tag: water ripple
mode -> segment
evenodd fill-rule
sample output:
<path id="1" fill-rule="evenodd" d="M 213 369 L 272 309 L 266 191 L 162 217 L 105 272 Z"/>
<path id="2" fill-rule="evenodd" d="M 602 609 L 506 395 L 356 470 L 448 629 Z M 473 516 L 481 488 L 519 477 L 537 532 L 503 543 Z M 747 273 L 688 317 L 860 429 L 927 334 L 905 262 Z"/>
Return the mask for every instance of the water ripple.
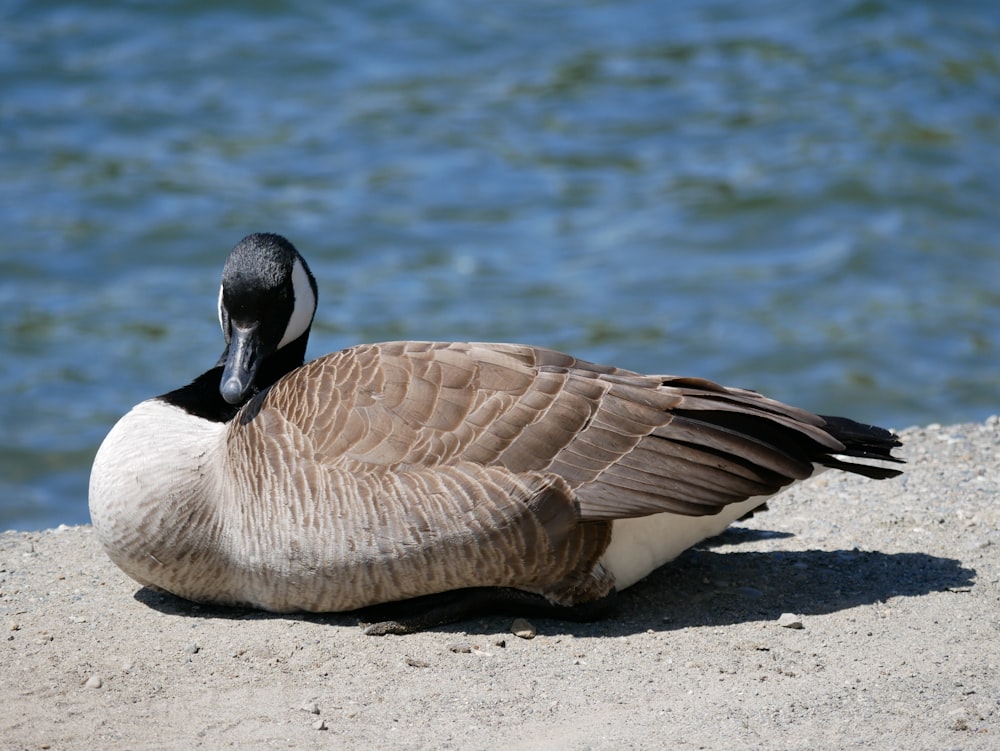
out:
<path id="1" fill-rule="evenodd" d="M 637 1 L 586 3 L 321 3 L 314 0 L 238 3 L 218 1 L 89 5 L 8 2 L 0 35 L 0 198 L 5 220 L 0 252 L 0 392 L 3 403 L 0 526 L 30 527 L 84 521 L 89 460 L 109 425 L 134 402 L 183 383 L 215 360 L 222 346 L 214 321 L 215 290 L 224 253 L 246 232 L 263 229 L 285 232 L 307 253 L 322 285 L 312 354 L 369 339 L 430 338 L 529 341 L 646 371 L 691 373 L 761 389 L 807 407 L 895 425 L 982 418 L 1000 409 L 1000 251 L 1000 19 L 990 4 L 841 0 L 825 4 Z"/>

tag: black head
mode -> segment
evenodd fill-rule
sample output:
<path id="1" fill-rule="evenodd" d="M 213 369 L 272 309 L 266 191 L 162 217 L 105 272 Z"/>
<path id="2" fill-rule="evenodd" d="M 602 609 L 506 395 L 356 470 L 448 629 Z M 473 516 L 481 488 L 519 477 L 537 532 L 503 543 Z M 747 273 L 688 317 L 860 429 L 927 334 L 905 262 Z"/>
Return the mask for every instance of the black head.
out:
<path id="1" fill-rule="evenodd" d="M 307 341 L 317 304 L 317 285 L 304 259 L 287 239 L 277 234 L 260 233 L 247 236 L 232 249 L 223 270 L 219 298 L 219 320 L 227 345 L 219 363 L 223 368 L 219 390 L 227 404 L 238 405 L 303 362 Z"/>

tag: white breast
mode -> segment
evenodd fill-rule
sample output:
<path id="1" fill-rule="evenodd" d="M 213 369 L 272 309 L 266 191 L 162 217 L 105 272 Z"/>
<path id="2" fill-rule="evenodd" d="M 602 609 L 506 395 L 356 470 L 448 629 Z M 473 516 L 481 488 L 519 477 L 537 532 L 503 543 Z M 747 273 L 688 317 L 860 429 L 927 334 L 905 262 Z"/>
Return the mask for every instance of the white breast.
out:
<path id="1" fill-rule="evenodd" d="M 166 560 L 180 560 L 189 551 L 200 546 L 204 536 L 214 534 L 219 522 L 214 518 L 215 505 L 207 500 L 213 498 L 217 477 L 219 451 L 226 425 L 196 418 L 178 408 L 156 399 L 138 404 L 115 425 L 103 442 L 95 458 L 90 479 L 89 503 L 92 523 L 99 539 L 114 562 L 128 574 L 143 584 L 157 584 L 157 572 Z"/>

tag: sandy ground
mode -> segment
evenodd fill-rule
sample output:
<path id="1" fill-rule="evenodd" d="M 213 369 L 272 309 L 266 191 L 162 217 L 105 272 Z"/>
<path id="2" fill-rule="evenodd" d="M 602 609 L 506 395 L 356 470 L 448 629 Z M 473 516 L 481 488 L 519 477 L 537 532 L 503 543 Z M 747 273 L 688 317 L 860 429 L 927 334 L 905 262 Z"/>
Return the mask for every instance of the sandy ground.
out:
<path id="1" fill-rule="evenodd" d="M 902 479 L 876 482 L 830 472 L 801 485 L 772 502 L 771 509 L 681 557 L 622 595 L 615 617 L 592 625 L 535 619 L 536 636 L 529 640 L 510 634 L 512 618 L 496 616 L 408 636 L 365 637 L 352 616 L 297 618 L 201 607 L 139 588 L 109 563 L 88 527 L 0 535 L 0 749 L 380 748 L 489 749 L 841 749 L 999 749 L 1000 731 L 1000 419 L 981 425 L 935 426 L 905 431 L 907 472 Z M 801 616 L 802 629 L 782 627 L 777 621 L 785 611 Z"/>

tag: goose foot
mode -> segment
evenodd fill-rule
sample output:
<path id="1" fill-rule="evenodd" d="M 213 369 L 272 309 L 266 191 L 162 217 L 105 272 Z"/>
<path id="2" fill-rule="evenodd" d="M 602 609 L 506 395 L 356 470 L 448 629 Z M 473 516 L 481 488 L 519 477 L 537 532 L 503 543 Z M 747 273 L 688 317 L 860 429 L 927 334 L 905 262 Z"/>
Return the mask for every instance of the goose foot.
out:
<path id="1" fill-rule="evenodd" d="M 377 636 L 392 634 L 402 635 L 479 616 L 503 613 L 581 622 L 597 620 L 607 617 L 614 606 L 617 592 L 613 590 L 603 598 L 571 606 L 555 605 L 540 595 L 511 588 L 480 587 L 457 590 L 372 606 L 357 611 L 365 634 Z"/>

